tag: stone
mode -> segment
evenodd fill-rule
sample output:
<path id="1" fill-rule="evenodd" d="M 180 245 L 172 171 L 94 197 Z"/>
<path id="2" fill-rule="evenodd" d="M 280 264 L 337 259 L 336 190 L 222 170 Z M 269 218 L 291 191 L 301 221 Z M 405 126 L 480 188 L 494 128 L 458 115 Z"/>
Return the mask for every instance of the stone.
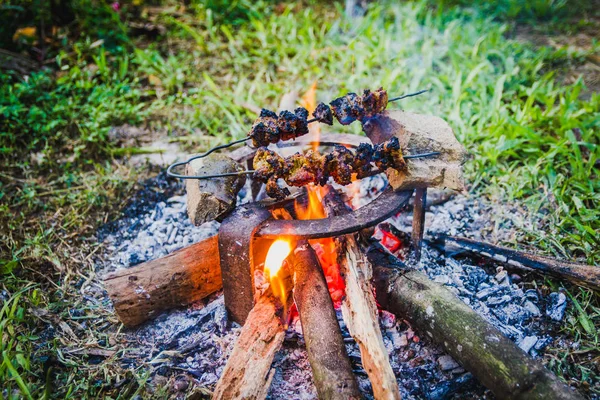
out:
<path id="1" fill-rule="evenodd" d="M 526 336 L 518 345 L 524 352 L 529 353 L 529 352 L 536 344 L 538 340 L 537 336 Z"/>
<path id="2" fill-rule="evenodd" d="M 490 296 L 495 294 L 501 291 L 502 290 L 500 287 L 496 286 L 495 287 L 491 287 L 483 289 L 476 293 L 476 295 L 477 299 L 481 300 L 485 300 L 486 299 Z"/>
<path id="3" fill-rule="evenodd" d="M 444 355 L 439 357 L 437 361 L 439 366 L 442 371 L 448 371 L 453 370 L 460 367 L 460 366 L 451 356 L 447 355 Z"/>
<path id="4" fill-rule="evenodd" d="M 441 154 L 434 157 L 407 160 L 407 169 L 400 171 L 389 169 L 385 172 L 393 189 L 413 189 L 417 187 L 429 187 L 446 188 L 458 191 L 464 191 L 464 182 L 462 168 L 466 158 L 465 148 L 458 142 L 452 129 L 448 123 L 439 117 L 424 115 L 398 110 L 391 110 L 375 116 L 363 122 L 363 130 L 374 143 L 380 143 L 395 135 L 399 140 L 404 155 L 431 152 L 440 152 Z"/>
<path id="5" fill-rule="evenodd" d="M 503 285 L 509 285 L 510 283 L 508 276 L 508 272 L 504 270 L 502 270 L 498 272 L 494 278 L 498 284 Z"/>
<path id="6" fill-rule="evenodd" d="M 533 301 L 537 301 L 539 300 L 539 296 L 537 290 L 533 289 L 529 289 L 525 291 L 525 294 L 524 294 L 526 298 Z"/>
<path id="7" fill-rule="evenodd" d="M 561 292 L 554 292 L 549 295 L 548 302 L 546 308 L 546 315 L 555 321 L 561 321 L 564 317 L 567 304 L 567 300 L 565 294 Z"/>
<path id="8" fill-rule="evenodd" d="M 203 180 L 191 179 L 186 179 L 187 203 L 187 210 L 192 223 L 197 226 L 209 221 L 215 220 L 219 221 L 235 208 L 238 193 L 244 185 L 246 179 L 244 175 Z M 212 154 L 205 158 L 194 160 L 187 165 L 186 175 L 209 175 L 238 172 L 244 171 L 243 167 L 231 158 L 221 154 Z"/>
<path id="9" fill-rule="evenodd" d="M 532 302 L 528 300 L 523 304 L 523 306 L 532 316 L 537 317 L 541 315 L 541 312 L 539 308 Z"/>
<path id="10" fill-rule="evenodd" d="M 497 297 L 489 297 L 487 300 L 487 305 L 491 307 L 497 306 L 509 302 L 512 298 L 508 295 L 503 295 L 505 296 Z"/>

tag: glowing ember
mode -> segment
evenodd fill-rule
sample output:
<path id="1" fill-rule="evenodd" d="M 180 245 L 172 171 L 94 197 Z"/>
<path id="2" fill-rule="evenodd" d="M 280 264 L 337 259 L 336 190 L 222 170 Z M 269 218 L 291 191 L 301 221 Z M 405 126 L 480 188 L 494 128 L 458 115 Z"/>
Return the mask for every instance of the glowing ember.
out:
<path id="1" fill-rule="evenodd" d="M 338 308 L 345 294 L 345 284 L 340 272 L 340 267 L 337 261 L 337 257 L 336 244 L 333 238 L 308 240 L 315 251 L 318 257 L 326 279 L 329 291 L 335 306 Z M 326 187 L 310 185 L 306 187 L 308 192 L 308 204 L 304 209 L 296 202 L 295 209 L 297 218 L 302 220 L 311 219 L 319 219 L 326 218 L 325 210 L 322 205 L 322 199 L 327 193 Z"/>

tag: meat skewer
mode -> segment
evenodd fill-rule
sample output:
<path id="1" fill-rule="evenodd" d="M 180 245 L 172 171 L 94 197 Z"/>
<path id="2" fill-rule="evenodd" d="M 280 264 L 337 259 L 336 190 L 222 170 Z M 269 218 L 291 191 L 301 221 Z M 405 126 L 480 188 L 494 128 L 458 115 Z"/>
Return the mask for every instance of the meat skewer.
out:
<path id="1" fill-rule="evenodd" d="M 374 146 L 363 142 L 354 152 L 341 145 L 336 145 L 332 152 L 322 155 L 312 149 L 305 154 L 297 153 L 291 156 L 284 158 L 265 147 L 259 148 L 253 162 L 254 171 L 253 178 L 266 184 L 266 193 L 271 197 L 280 200 L 291 194 L 288 189 L 277 184 L 279 178 L 283 179 L 287 185 L 299 187 L 312 183 L 324 186 L 331 177 L 339 185 L 349 185 L 355 177 L 359 179 L 369 176 L 374 172 L 382 172 L 389 168 L 400 171 L 406 168 L 406 162 L 401 150 L 398 139 L 394 137 L 388 141 Z M 438 153 L 429 153 L 421 156 L 430 156 Z"/>
<path id="2" fill-rule="evenodd" d="M 364 91 L 362 96 L 351 93 L 332 101 L 329 106 L 320 102 L 314 111 L 312 119 L 308 120 L 308 112 L 305 108 L 299 107 L 294 112 L 284 111 L 278 115 L 272 111 L 263 109 L 246 137 L 235 141 L 214 147 L 203 153 L 195 156 L 183 162 L 174 163 L 168 167 L 167 174 L 172 177 L 182 179 L 203 179 L 199 176 L 178 174 L 172 171 L 176 168 L 185 165 L 196 159 L 203 158 L 218 150 L 226 148 L 252 139 L 254 147 L 263 147 L 273 143 L 297 138 L 308 133 L 308 124 L 318 121 L 332 126 L 334 116 L 342 125 L 347 125 L 357 120 L 361 121 L 385 110 L 387 103 L 422 94 L 428 90 L 423 90 L 389 99 L 386 91 L 381 88 L 373 92 L 368 89 Z M 234 173 L 221 175 L 213 177 L 232 176 Z M 243 173 L 252 173 L 248 171 Z"/>
<path id="3" fill-rule="evenodd" d="M 362 95 L 351 93 L 339 98 L 335 99 L 328 105 L 320 102 L 313 113 L 313 118 L 308 120 L 308 112 L 305 108 L 299 107 L 294 112 L 284 111 L 279 115 L 267 109 L 263 109 L 247 136 L 252 139 L 254 147 L 267 146 L 272 143 L 293 139 L 308 133 L 308 124 L 318 121 L 332 126 L 334 117 L 343 125 L 348 125 L 358 120 L 362 121 L 384 111 L 390 101 L 387 93 L 382 87 L 374 91 L 364 90 Z M 426 89 L 419 92 L 397 97 L 390 100 L 394 101 L 424 93 Z"/>

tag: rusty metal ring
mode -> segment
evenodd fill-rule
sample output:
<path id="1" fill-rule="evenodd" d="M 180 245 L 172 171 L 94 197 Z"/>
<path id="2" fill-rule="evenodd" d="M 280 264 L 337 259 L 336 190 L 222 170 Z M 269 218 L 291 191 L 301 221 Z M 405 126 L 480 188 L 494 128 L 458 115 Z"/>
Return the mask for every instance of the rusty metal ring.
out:
<path id="1" fill-rule="evenodd" d="M 380 196 L 370 203 L 348 214 L 321 219 L 305 220 L 268 220 L 262 223 L 256 231 L 254 236 L 273 239 L 280 237 L 286 237 L 294 239 L 311 239 L 331 237 L 352 233 L 368 227 L 374 226 L 397 213 L 401 208 L 407 204 L 413 192 L 412 190 L 404 191 L 395 191 L 389 186 Z"/>

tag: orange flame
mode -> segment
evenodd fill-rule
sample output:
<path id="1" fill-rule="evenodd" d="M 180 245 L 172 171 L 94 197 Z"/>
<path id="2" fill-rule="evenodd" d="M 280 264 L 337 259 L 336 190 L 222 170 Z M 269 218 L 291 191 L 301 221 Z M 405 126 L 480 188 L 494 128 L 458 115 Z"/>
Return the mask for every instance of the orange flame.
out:
<path id="1" fill-rule="evenodd" d="M 271 289 L 275 297 L 279 298 L 285 306 L 286 303 L 286 290 L 283 278 L 278 275 L 285 260 L 291 252 L 291 244 L 288 240 L 278 239 L 272 243 L 267 253 L 264 265 L 264 271 L 270 281 Z"/>
<path id="2" fill-rule="evenodd" d="M 317 104 L 316 98 L 317 86 L 317 81 L 314 81 L 310 88 L 302 95 L 300 102 L 302 106 L 308 110 L 311 115 L 316 108 Z M 316 152 L 318 149 L 318 143 L 320 140 L 321 132 L 321 128 L 319 123 L 313 123 L 309 125 L 309 134 L 314 142 L 312 149 Z"/>
<path id="3" fill-rule="evenodd" d="M 339 306 L 345 293 L 345 284 L 340 273 L 340 268 L 337 259 L 337 252 L 335 240 L 331 238 L 326 238 L 322 239 L 315 239 L 309 241 L 317 254 L 325 276 L 330 294 L 335 305 Z M 307 186 L 308 198 L 308 205 L 304 208 L 296 202 L 295 209 L 297 218 L 302 220 L 311 219 L 321 219 L 326 217 L 325 211 L 322 205 L 322 199 L 327 193 L 327 188 L 313 185 Z"/>

